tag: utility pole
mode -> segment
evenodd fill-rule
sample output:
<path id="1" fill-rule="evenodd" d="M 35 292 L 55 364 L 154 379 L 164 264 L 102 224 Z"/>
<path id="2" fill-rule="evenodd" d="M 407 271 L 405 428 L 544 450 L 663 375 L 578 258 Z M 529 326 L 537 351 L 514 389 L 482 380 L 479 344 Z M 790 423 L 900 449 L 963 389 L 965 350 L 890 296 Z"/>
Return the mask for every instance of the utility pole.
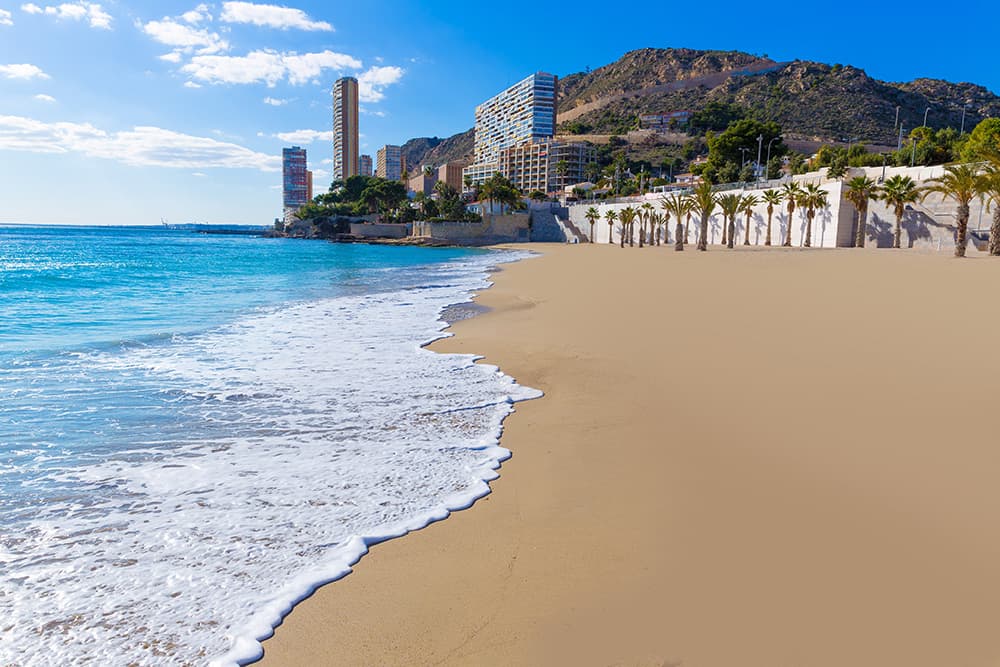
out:
<path id="1" fill-rule="evenodd" d="M 966 114 L 968 103 L 964 103 L 963 106 L 962 112 L 961 125 L 960 136 L 964 135 L 964 131 Z"/>
<path id="2" fill-rule="evenodd" d="M 899 117 L 900 107 L 898 104 L 896 107 L 896 112 L 894 124 L 894 131 L 898 128 L 899 124 Z"/>
<path id="3" fill-rule="evenodd" d="M 901 150 L 903 134 L 904 133 L 904 129 L 902 125 L 900 125 L 899 128 L 898 142 L 897 147 L 897 151 Z"/>

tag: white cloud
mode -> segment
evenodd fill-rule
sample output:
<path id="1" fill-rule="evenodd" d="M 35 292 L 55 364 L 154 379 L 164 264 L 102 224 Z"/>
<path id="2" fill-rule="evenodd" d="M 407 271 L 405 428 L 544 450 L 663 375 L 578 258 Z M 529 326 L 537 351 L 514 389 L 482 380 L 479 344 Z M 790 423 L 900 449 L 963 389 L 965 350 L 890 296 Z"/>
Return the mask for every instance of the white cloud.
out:
<path id="1" fill-rule="evenodd" d="M 330 158 L 326 158 L 326 159 L 321 160 L 320 164 L 327 165 L 332 165 L 334 161 Z"/>
<path id="2" fill-rule="evenodd" d="M 174 63 L 179 63 L 182 59 L 182 52 L 178 51 L 174 51 L 169 53 L 159 56 L 159 59 L 169 62 Z"/>
<path id="3" fill-rule="evenodd" d="M 378 102 L 384 99 L 384 88 L 399 81 L 404 73 L 404 69 L 394 66 L 373 66 L 358 77 L 359 98 L 360 102 Z"/>
<path id="4" fill-rule="evenodd" d="M 198 89 L 202 87 L 201 85 L 191 81 L 187 81 L 182 85 L 186 88 L 193 89 Z"/>
<path id="5" fill-rule="evenodd" d="M 223 3 L 223 10 L 220 16 L 221 21 L 229 23 L 241 23 L 287 30 L 292 28 L 310 31 L 332 31 L 333 27 L 329 23 L 321 21 L 314 21 L 302 10 L 283 6 L 230 1 Z"/>
<path id="6" fill-rule="evenodd" d="M 51 6 L 41 7 L 33 3 L 21 4 L 21 10 L 30 14 L 44 14 L 62 20 L 88 21 L 90 27 L 111 30 L 112 16 L 104 11 L 101 4 L 93 3 L 81 0 L 75 3 L 65 3 Z"/>
<path id="7" fill-rule="evenodd" d="M 314 183 L 323 179 L 329 178 L 332 174 L 331 172 L 323 169 L 312 169 Z"/>
<path id="8" fill-rule="evenodd" d="M 383 111 L 379 110 L 373 110 L 359 105 L 359 112 L 362 114 L 374 116 L 379 117 L 386 117 L 387 113 Z"/>
<path id="9" fill-rule="evenodd" d="M 197 177 L 205 177 L 208 175 L 202 172 L 194 172 L 190 175 Z"/>
<path id="10" fill-rule="evenodd" d="M 283 106 L 288 104 L 291 100 L 285 99 L 274 98 L 269 96 L 263 99 L 264 104 L 277 107 Z"/>
<path id="11" fill-rule="evenodd" d="M 43 79 L 50 79 L 49 75 L 35 65 L 29 64 L 11 64 L 7 65 L 0 65 L 0 77 L 11 79 L 23 79 L 28 80 L 36 78 Z"/>
<path id="12" fill-rule="evenodd" d="M 35 94 L 34 99 L 45 102 L 50 103 L 56 102 L 55 98 L 49 95 L 45 94 Z"/>
<path id="13" fill-rule="evenodd" d="M 180 62 L 181 53 L 189 53 L 196 50 L 198 54 L 212 54 L 227 50 L 230 44 L 216 33 L 182 24 L 169 17 L 165 17 L 160 20 L 153 20 L 144 24 L 140 22 L 136 25 L 146 34 L 159 43 L 175 47 L 174 53 L 160 58 L 172 62 Z"/>
<path id="14" fill-rule="evenodd" d="M 303 84 L 329 70 L 359 69 L 362 65 L 360 61 L 348 55 L 328 51 L 300 54 L 267 50 L 251 52 L 245 56 L 198 55 L 180 69 L 200 81 L 215 84 L 240 84 L 265 83 L 271 88 L 284 79 L 295 85 Z"/>
<path id="15" fill-rule="evenodd" d="M 275 134 L 273 136 L 287 143 L 296 144 L 309 144 L 318 141 L 325 141 L 332 142 L 333 138 L 333 131 L 323 131 L 306 129 L 289 132 Z"/>
<path id="16" fill-rule="evenodd" d="M 91 157 L 115 160 L 131 166 L 195 169 L 216 168 L 244 168 L 270 172 L 281 171 L 281 156 L 259 153 L 240 145 L 176 132 L 156 127 L 136 127 L 129 131 L 107 132 L 87 123 L 58 122 L 50 123 L 20 116 L 0 116 L 0 150 L 8 150 L 55 154 L 78 153 Z"/>
<path id="17" fill-rule="evenodd" d="M 197 24 L 203 21 L 211 21 L 212 17 L 206 4 L 199 4 L 196 8 L 182 14 L 180 19 L 192 24 Z"/>
<path id="18" fill-rule="evenodd" d="M 10 11 L 6 10 L 0 9 L 0 26 L 10 26 L 14 25 L 12 19 L 12 15 Z"/>

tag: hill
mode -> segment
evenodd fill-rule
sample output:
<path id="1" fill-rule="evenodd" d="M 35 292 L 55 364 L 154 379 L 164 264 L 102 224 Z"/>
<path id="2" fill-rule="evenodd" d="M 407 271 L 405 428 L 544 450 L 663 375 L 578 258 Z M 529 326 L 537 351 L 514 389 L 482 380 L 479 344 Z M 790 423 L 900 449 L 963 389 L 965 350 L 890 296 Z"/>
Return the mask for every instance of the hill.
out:
<path id="1" fill-rule="evenodd" d="M 411 139 L 402 145 L 401 151 L 410 172 L 424 165 L 438 166 L 450 161 L 465 160 L 471 162 L 473 152 L 474 130 L 470 129 L 465 132 L 443 139 L 436 137 L 429 138 L 425 137 Z"/>
<path id="2" fill-rule="evenodd" d="M 895 144 L 895 107 L 900 106 L 900 122 L 908 129 L 922 124 L 924 112 L 929 106 L 927 125 L 933 128 L 952 127 L 959 129 L 963 108 L 966 104 L 966 130 L 986 117 L 1000 115 L 1000 98 L 981 86 L 927 79 L 904 83 L 882 82 L 855 67 L 802 61 L 778 64 L 766 58 L 737 52 L 696 51 L 688 49 L 643 49 L 626 53 L 621 59 L 587 74 L 568 75 L 561 84 L 559 119 L 561 131 L 573 133 L 621 133 L 635 127 L 637 115 L 680 110 L 700 110 L 710 101 L 735 104 L 757 120 L 778 122 L 789 134 L 820 141 L 858 140 L 869 143 Z"/>

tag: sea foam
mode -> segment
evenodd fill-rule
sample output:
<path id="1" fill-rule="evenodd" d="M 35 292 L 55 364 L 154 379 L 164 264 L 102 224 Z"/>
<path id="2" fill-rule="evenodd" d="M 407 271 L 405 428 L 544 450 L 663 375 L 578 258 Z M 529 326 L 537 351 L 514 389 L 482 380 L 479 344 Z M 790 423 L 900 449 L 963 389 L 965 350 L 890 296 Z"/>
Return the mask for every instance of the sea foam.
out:
<path id="1" fill-rule="evenodd" d="M 467 506 L 486 493 L 508 451 L 498 445 L 502 422 L 516 402 L 541 395 L 470 355 L 437 354 L 421 346 L 443 334 L 442 309 L 487 286 L 486 273 L 496 255 L 433 267 L 417 288 L 316 300 L 263 310 L 208 332 L 114 350 L 63 355 L 0 369 L 0 399 L 12 403 L 18 429 L 38 428 L 38 437 L 7 457 L 13 463 L 0 472 L 0 664 L 241 664 L 259 657 L 263 640 L 293 605 L 320 585 L 345 575 L 372 543 L 404 534 Z M 83 421 L 98 436 L 94 447 L 61 446 L 60 437 Z M 99 447 L 102 436 L 127 446 Z"/>

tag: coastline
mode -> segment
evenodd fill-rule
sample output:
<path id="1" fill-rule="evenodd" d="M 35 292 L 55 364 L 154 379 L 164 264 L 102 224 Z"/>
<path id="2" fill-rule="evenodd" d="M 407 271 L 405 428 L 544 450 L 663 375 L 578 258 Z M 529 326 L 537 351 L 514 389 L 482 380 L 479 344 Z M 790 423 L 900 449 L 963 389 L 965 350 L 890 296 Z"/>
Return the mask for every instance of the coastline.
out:
<path id="1" fill-rule="evenodd" d="M 932 254 L 851 251 L 674 253 L 666 247 L 627 251 L 607 246 L 544 246 L 542 259 L 509 265 L 475 301 L 491 310 L 453 325 L 454 336 L 432 344 L 433 350 L 479 354 L 523 385 L 543 390 L 547 399 L 522 403 L 505 423 L 501 445 L 513 452 L 492 491 L 469 511 L 373 549 L 353 574 L 302 602 L 264 645 L 263 665 L 382 664 L 987 665 L 1000 651 L 992 629 L 998 624 L 1000 495 L 990 473 L 1000 462 L 990 446 L 991 389 L 1000 361 L 955 355 L 966 333 L 996 330 L 998 317 L 987 308 L 994 268 L 987 259 L 958 262 Z"/>

